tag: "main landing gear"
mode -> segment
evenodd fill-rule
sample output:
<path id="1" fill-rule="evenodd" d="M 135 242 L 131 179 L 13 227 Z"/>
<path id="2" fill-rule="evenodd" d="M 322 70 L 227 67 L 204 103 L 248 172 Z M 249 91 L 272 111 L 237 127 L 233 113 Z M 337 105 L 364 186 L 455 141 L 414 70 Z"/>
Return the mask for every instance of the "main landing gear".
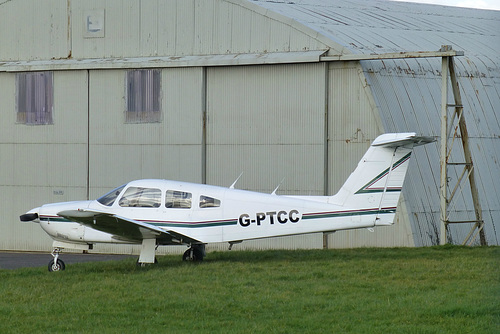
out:
<path id="1" fill-rule="evenodd" d="M 48 265 L 48 268 L 49 272 L 60 271 L 65 270 L 65 263 L 61 260 L 58 258 L 61 250 L 60 248 L 54 248 L 51 254 L 53 256 L 53 260 L 50 261 Z"/>
<path id="2" fill-rule="evenodd" d="M 205 245 L 203 244 L 194 244 L 186 251 L 184 252 L 183 257 L 182 256 L 183 261 L 197 262 L 201 262 L 206 254 L 205 249 Z"/>
<path id="3" fill-rule="evenodd" d="M 189 249 L 184 252 L 182 259 L 183 261 L 196 262 L 202 262 L 206 254 L 205 248 L 205 244 L 192 244 Z M 52 272 L 65 270 L 65 264 L 60 258 L 59 260 L 59 255 L 63 248 L 58 247 L 54 247 L 51 253 L 53 259 L 49 262 L 48 266 L 48 270 Z M 156 246 L 151 242 L 151 247 L 147 247 L 143 245 L 146 250 L 149 250 L 149 252 L 145 251 L 140 255 L 142 255 L 137 262 L 137 265 L 142 267 L 149 263 L 153 264 L 158 262 L 155 256 L 155 250 Z"/>

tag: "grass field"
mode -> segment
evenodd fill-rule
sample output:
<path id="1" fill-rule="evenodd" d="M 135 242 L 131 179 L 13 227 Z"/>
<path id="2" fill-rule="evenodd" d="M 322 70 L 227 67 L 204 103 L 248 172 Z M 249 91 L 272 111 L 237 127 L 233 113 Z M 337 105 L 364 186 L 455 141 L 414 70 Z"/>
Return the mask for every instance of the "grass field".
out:
<path id="1" fill-rule="evenodd" d="M 182 263 L 178 255 L 159 257 L 159 264 L 146 268 L 137 268 L 133 259 L 114 262 L 85 263 L 69 265 L 64 272 L 49 273 L 45 267 L 0 271 L 0 333 L 28 333 L 69 332 L 94 333 L 350 333 L 500 333 L 500 247 L 469 248 L 445 246 L 426 248 L 239 252 L 238 251 L 210 253 L 202 264 Z"/>

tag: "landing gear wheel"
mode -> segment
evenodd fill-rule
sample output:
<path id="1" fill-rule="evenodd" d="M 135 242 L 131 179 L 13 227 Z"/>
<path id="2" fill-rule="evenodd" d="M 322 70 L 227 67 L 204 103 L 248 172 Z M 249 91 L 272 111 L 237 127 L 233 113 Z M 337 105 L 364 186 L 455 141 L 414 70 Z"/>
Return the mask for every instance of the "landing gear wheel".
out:
<path id="1" fill-rule="evenodd" d="M 65 270 L 65 265 L 63 261 L 59 259 L 59 254 L 63 248 L 55 247 L 51 253 L 52 257 L 53 255 L 53 260 L 50 261 L 48 267 L 49 272 L 60 271 Z"/>
<path id="2" fill-rule="evenodd" d="M 49 272 L 60 271 L 65 270 L 65 264 L 63 261 L 59 259 L 55 260 L 54 259 L 49 262 L 48 267 Z"/>
<path id="3" fill-rule="evenodd" d="M 203 261 L 203 254 L 202 250 L 196 247 L 191 247 L 185 252 L 184 253 L 182 259 L 184 260 L 182 261 L 199 262 Z"/>

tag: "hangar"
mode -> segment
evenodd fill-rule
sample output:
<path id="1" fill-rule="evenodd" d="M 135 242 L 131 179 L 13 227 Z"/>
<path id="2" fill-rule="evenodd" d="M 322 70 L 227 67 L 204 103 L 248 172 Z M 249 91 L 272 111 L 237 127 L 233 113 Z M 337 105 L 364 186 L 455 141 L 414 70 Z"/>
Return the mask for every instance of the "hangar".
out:
<path id="1" fill-rule="evenodd" d="M 500 214 L 500 118 L 494 113 L 500 106 L 500 12 L 386 1 L 338 0 L 271 1 L 267 0 L 88 1 L 84 0 L 0 1 L 0 205 L 1 219 L 0 250 L 51 250 L 51 241 L 37 225 L 19 223 L 19 214 L 44 203 L 95 198 L 129 180 L 143 178 L 161 178 L 229 186 L 243 172 L 237 187 L 270 193 L 283 179 L 279 194 L 335 194 L 372 141 L 379 133 L 413 131 L 430 136 L 440 135 L 441 58 L 358 60 L 363 55 L 438 50 L 443 43 L 465 52 L 463 57 L 456 57 L 457 72 L 462 92 L 488 243 L 498 245 Z M 244 243 L 239 248 L 286 248 L 427 246 L 439 243 L 439 148 L 437 143 L 415 151 L 395 226 L 375 231 L 353 231 L 334 234 L 287 237 Z M 461 192 L 453 210 L 459 215 L 467 218 L 473 211 L 467 190 Z M 449 228 L 452 242 L 460 241 L 468 230 L 459 225 Z M 100 252 L 133 253 L 133 247 L 98 246 Z M 227 246 L 210 245 L 211 249 Z"/>

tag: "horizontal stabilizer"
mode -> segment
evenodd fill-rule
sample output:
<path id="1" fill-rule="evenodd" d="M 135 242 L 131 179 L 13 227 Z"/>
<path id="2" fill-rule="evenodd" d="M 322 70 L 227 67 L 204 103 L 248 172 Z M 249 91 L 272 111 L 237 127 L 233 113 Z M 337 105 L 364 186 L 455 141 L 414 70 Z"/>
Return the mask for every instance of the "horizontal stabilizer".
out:
<path id="1" fill-rule="evenodd" d="M 389 133 L 381 135 L 374 140 L 371 146 L 375 146 L 393 148 L 404 146 L 408 146 L 412 147 L 426 144 L 437 140 L 433 137 L 421 136 L 416 136 L 416 133 L 412 132 L 413 133 Z"/>

